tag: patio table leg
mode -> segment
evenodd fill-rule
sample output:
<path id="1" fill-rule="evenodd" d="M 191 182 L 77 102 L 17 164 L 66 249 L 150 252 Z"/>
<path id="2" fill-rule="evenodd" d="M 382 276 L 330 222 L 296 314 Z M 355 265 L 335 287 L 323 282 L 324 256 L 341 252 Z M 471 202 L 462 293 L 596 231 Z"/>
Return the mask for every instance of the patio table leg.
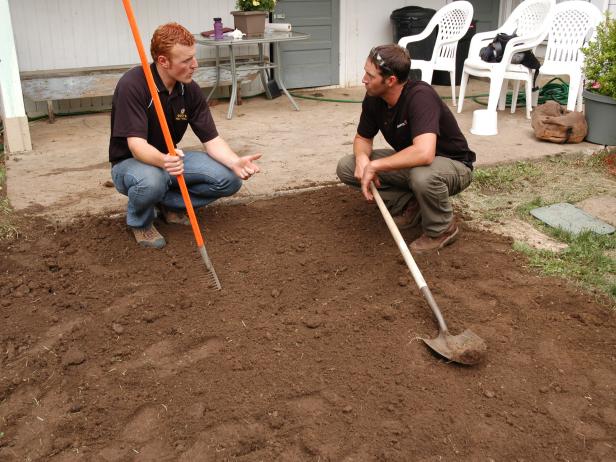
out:
<path id="1" fill-rule="evenodd" d="M 259 71 L 260 79 L 266 95 L 266 99 L 273 99 L 267 83 L 268 80 L 265 68 L 261 68 Z M 258 66 L 265 66 L 264 59 L 263 43 L 258 44 L 259 59 Z"/>
<path id="2" fill-rule="evenodd" d="M 237 96 L 237 87 L 238 83 L 237 79 L 236 68 L 235 57 L 232 44 L 229 46 L 230 62 L 231 71 L 232 87 L 232 91 L 230 99 L 229 104 L 227 119 L 231 119 L 233 115 L 233 111 Z"/>
<path id="3" fill-rule="evenodd" d="M 296 111 L 299 111 L 299 107 L 284 85 L 282 81 L 282 68 L 279 44 L 278 42 L 274 42 L 274 48 L 276 59 L 276 66 L 277 72 L 275 72 L 275 79 L 278 85 L 282 90 L 291 102 L 294 107 Z"/>
<path id="4" fill-rule="evenodd" d="M 220 62 L 219 47 L 215 47 L 216 49 L 216 79 L 215 83 L 213 87 L 209 93 L 206 99 L 208 103 L 210 99 L 214 92 L 218 86 L 220 81 Z"/>

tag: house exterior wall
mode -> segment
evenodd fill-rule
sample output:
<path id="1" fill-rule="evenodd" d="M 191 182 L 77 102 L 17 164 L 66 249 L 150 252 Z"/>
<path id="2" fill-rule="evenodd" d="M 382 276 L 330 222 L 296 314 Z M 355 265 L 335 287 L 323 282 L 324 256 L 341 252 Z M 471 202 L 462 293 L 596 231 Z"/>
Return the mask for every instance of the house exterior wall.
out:
<path id="1" fill-rule="evenodd" d="M 13 24 L 20 71 L 48 71 L 87 67 L 129 65 L 138 63 L 139 59 L 121 1 L 79 0 L 8 0 Z M 213 29 L 213 16 L 220 16 L 226 26 L 234 23 L 229 12 L 234 9 L 235 0 L 184 0 L 173 2 L 166 0 L 131 0 L 144 45 L 149 49 L 149 40 L 156 27 L 164 22 L 176 21 L 195 32 Z M 198 46 L 198 59 L 213 56 L 213 50 Z M 239 53 L 244 53 L 248 50 L 240 47 Z"/>
<path id="2" fill-rule="evenodd" d="M 8 0 L 13 27 L 20 72 L 50 72 L 62 69 L 131 65 L 139 61 L 122 5 L 120 1 L 80 0 Z M 345 86 L 360 85 L 366 55 L 373 46 L 392 41 L 392 35 L 389 17 L 392 11 L 403 6 L 414 5 L 437 9 L 446 4 L 449 0 L 381 0 L 377 2 L 370 0 L 340 0 L 340 85 Z M 173 2 L 166 0 L 131 0 L 144 43 L 147 47 L 152 33 L 157 25 L 170 21 L 180 22 L 190 30 L 197 32 L 212 28 L 212 17 L 221 16 L 224 24 L 230 26 L 233 22 L 230 12 L 235 8 L 235 0 L 180 0 Z M 598 6 L 616 13 L 616 0 L 591 0 Z M 501 0 L 501 16 L 506 15 L 519 0 Z M 198 47 L 198 59 L 213 58 L 213 49 Z M 68 109 L 81 107 L 80 103 L 64 102 Z M 252 48 L 240 47 L 239 54 L 253 53 Z M 108 98 L 98 98 L 93 104 L 108 104 Z"/>
<path id="3" fill-rule="evenodd" d="M 396 9 L 411 5 L 429 8 L 438 9 L 448 3 L 446 0 L 381 0 L 377 2 L 366 0 L 341 0 L 340 14 L 341 20 L 340 54 L 341 58 L 340 69 L 340 81 L 342 86 L 350 86 L 361 85 L 361 80 L 363 76 L 363 68 L 367 54 L 373 46 L 391 42 L 393 38 L 389 19 L 391 12 Z"/>
<path id="4" fill-rule="evenodd" d="M 121 2 L 117 1 L 83 0 L 9 0 L 11 16 L 13 22 L 18 59 L 21 72 L 51 71 L 66 69 L 136 64 L 139 60 Z M 439 9 L 447 0 L 383 0 L 379 2 L 368 0 L 341 0 L 341 83 L 355 85 L 361 82 L 363 63 L 366 54 L 372 46 L 392 41 L 388 17 L 394 9 L 409 5 L 415 5 Z M 235 8 L 235 0 L 182 0 L 175 2 L 164 0 L 133 0 L 132 3 L 144 44 L 148 45 L 151 35 L 157 25 L 170 21 L 177 21 L 196 32 L 212 28 L 212 17 L 221 16 L 224 24 L 229 26 L 234 22 L 229 12 Z M 213 57 L 213 50 L 198 46 L 198 59 Z M 239 53 L 249 53 L 251 49 L 247 47 Z"/>

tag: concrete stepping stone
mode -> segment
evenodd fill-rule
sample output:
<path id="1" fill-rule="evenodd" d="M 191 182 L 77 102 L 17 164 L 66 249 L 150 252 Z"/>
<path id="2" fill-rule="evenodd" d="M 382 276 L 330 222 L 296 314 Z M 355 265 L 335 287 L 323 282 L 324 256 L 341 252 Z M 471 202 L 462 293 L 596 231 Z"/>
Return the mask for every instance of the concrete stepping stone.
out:
<path id="1" fill-rule="evenodd" d="M 598 234 L 610 234 L 615 232 L 616 230 L 613 226 L 593 216 L 569 203 L 559 203 L 548 206 L 537 208 L 530 211 L 531 215 L 552 227 L 562 229 L 576 235 L 589 230 Z"/>

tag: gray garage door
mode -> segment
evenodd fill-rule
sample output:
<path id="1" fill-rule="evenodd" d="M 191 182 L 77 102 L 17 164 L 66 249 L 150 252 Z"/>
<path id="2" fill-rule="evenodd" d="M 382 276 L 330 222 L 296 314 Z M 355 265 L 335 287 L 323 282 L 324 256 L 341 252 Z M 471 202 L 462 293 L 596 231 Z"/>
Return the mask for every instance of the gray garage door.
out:
<path id="1" fill-rule="evenodd" d="M 284 68 L 284 83 L 289 88 L 296 88 L 333 85 L 339 84 L 339 0 L 278 0 L 273 16 L 273 22 L 286 23 L 291 23 L 294 31 L 307 33 L 311 35 L 310 39 L 301 41 L 281 44 L 282 63 Z"/>

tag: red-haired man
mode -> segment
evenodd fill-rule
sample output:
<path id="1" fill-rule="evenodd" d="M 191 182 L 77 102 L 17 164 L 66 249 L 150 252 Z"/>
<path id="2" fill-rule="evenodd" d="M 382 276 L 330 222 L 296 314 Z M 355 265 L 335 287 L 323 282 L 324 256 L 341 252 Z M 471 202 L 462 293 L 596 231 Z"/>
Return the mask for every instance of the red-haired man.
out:
<path id="1" fill-rule="evenodd" d="M 151 41 L 151 54 L 154 62 L 150 66 L 174 144 L 179 143 L 189 125 L 203 144 L 205 151 L 185 152 L 176 148 L 177 156 L 169 154 L 142 68 L 136 67 L 128 71 L 119 81 L 113 97 L 109 154 L 113 182 L 117 190 L 128 197 L 127 222 L 139 244 L 146 247 L 163 248 L 166 239 L 154 228 L 155 209 L 159 208 L 163 218 L 169 223 L 188 224 L 184 203 L 178 185 L 177 176 L 183 173 L 194 208 L 202 207 L 221 197 L 232 195 L 240 189 L 241 183 L 260 170 L 255 162 L 261 154 L 239 157 L 219 135 L 201 89 L 191 78 L 197 67 L 195 40 L 189 31 L 177 23 L 169 23 L 156 28 Z"/>

